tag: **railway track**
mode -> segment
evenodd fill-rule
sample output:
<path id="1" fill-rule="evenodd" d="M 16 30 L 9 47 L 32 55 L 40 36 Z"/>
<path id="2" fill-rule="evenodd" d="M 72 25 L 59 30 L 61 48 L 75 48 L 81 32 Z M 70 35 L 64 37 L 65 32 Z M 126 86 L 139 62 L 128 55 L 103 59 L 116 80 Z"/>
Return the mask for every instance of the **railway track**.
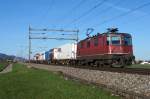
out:
<path id="1" fill-rule="evenodd" d="M 95 67 L 81 66 L 83 67 L 76 66 L 75 68 L 89 69 L 94 70 L 106 71 L 113 72 L 124 73 L 135 74 L 146 75 L 150 75 L 150 69 L 138 68 L 113 68 L 105 67 L 101 68 Z"/>
<path id="2" fill-rule="evenodd" d="M 124 73 L 134 74 L 145 75 L 150 75 L 150 69 L 138 68 L 121 68 L 117 67 L 111 68 L 109 66 L 105 67 L 98 67 L 92 66 L 94 67 L 90 66 L 67 66 L 68 67 L 79 68 L 86 69 L 95 70 L 106 71 L 111 72 Z M 67 65 L 54 65 L 57 66 L 65 66 Z"/>
<path id="3" fill-rule="evenodd" d="M 110 66 L 99 67 L 93 66 L 84 66 L 86 65 L 82 66 L 72 66 L 68 65 L 70 66 L 64 65 L 56 64 L 58 65 L 54 64 L 51 64 L 54 66 L 63 66 L 77 68 L 87 69 L 94 70 L 106 71 L 110 72 L 125 73 L 133 74 L 146 75 L 150 75 L 150 69 L 138 68 L 126 68 L 128 67 L 124 68 L 114 67 L 115 68 L 110 68 Z"/>
<path id="4" fill-rule="evenodd" d="M 97 70 L 104 71 L 115 72 L 122 73 L 126 73 L 135 74 L 146 75 L 150 75 L 150 69 L 136 68 L 102 68 L 92 67 L 88 68 L 90 67 L 82 67 L 80 68 L 87 69 Z M 79 67 L 78 66 L 78 68 L 79 68 Z"/>

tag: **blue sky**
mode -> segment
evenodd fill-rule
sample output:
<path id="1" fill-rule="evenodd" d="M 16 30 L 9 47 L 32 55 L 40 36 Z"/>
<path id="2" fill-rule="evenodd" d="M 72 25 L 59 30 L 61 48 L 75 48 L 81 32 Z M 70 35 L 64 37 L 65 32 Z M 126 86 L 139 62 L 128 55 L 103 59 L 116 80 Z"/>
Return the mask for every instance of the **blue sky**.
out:
<path id="1" fill-rule="evenodd" d="M 150 32 L 149 34 L 150 28 L 149 29 L 150 21 L 150 14 L 149 10 L 150 8 L 150 4 L 129 14 L 125 16 L 116 18 L 112 21 L 108 21 L 108 20 L 121 14 L 129 11 L 143 4 L 150 2 L 150 1 L 146 0 L 107 0 L 100 6 L 93 10 L 85 16 L 80 18 L 80 20 L 72 23 L 73 20 L 81 16 L 85 13 L 91 8 L 98 3 L 104 0 L 0 0 L 0 27 L 1 33 L 0 31 L 1 36 L 0 43 L 1 47 L 0 48 L 0 52 L 8 54 L 22 56 L 26 57 L 28 52 L 28 26 L 30 25 L 35 28 L 52 28 L 57 29 L 61 28 L 68 29 L 79 29 L 80 31 L 79 36 L 81 40 L 86 37 L 85 33 L 87 28 L 91 27 L 95 29 L 94 34 L 98 32 L 102 33 L 106 31 L 106 28 L 114 26 L 119 28 L 120 32 L 124 32 L 131 33 L 133 37 L 133 41 L 134 53 L 137 59 L 150 59 Z M 43 40 L 34 40 L 32 44 L 33 46 L 33 52 L 43 51 L 60 45 L 70 41 Z M 45 34 L 51 36 L 57 33 L 53 32 Z M 104 23 L 104 20 L 109 22 Z"/>

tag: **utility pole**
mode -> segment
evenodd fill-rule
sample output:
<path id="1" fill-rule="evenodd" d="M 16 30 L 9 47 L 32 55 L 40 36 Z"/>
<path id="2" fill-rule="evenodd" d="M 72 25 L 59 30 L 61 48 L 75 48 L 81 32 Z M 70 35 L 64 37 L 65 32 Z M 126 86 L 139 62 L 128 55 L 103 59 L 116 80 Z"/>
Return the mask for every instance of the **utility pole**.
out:
<path id="1" fill-rule="evenodd" d="M 32 54 L 31 50 L 32 42 L 31 43 L 32 39 L 48 39 L 63 40 L 72 40 L 78 42 L 78 38 L 79 40 L 78 36 L 79 30 L 72 30 L 58 29 L 46 29 L 48 28 L 42 29 L 35 29 L 30 27 L 32 26 L 29 26 L 29 58 L 28 56 L 29 60 L 29 64 L 31 61 L 31 52 Z M 70 38 L 66 37 L 40 37 L 42 36 L 38 37 L 35 37 L 31 34 L 46 34 L 44 33 L 31 33 L 34 32 L 36 31 L 39 32 L 65 32 L 69 33 L 68 32 L 73 34 L 62 34 L 65 35 L 76 35 L 76 37 L 70 37 L 72 38 L 68 37 Z"/>
<path id="2" fill-rule="evenodd" d="M 29 25 L 29 62 L 30 64 L 31 56 L 31 27 Z"/>

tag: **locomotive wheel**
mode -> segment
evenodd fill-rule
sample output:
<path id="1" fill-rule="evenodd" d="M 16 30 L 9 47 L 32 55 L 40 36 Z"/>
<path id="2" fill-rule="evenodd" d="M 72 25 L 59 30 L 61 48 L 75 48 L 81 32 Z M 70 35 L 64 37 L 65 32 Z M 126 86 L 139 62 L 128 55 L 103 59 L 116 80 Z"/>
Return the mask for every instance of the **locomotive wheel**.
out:
<path id="1" fill-rule="evenodd" d="M 95 63 L 96 68 L 97 67 L 99 67 L 99 62 L 97 60 Z"/>
<path id="2" fill-rule="evenodd" d="M 128 65 L 132 65 L 133 60 L 132 59 L 132 58 L 128 59 L 126 61 L 127 66 Z"/>
<path id="3" fill-rule="evenodd" d="M 96 61 L 95 63 L 96 67 L 98 67 L 102 68 L 104 65 L 102 61 Z"/>
<path id="4" fill-rule="evenodd" d="M 124 68 L 125 64 L 125 60 L 122 58 L 121 58 L 117 60 L 114 60 L 111 66 L 112 67 L 119 67 Z"/>
<path id="5" fill-rule="evenodd" d="M 78 66 L 82 66 L 82 62 L 79 60 L 77 63 Z"/>

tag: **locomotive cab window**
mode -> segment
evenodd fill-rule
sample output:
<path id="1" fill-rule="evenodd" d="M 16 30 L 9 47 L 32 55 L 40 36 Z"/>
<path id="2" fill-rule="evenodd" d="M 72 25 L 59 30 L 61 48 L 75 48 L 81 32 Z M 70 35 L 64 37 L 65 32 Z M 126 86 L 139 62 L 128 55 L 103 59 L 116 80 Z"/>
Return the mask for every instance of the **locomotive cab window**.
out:
<path id="1" fill-rule="evenodd" d="M 132 45 L 132 41 L 131 37 L 124 37 L 124 45 L 128 45 L 126 46 L 131 45 Z"/>
<path id="2" fill-rule="evenodd" d="M 119 36 L 113 36 L 112 35 L 111 40 L 112 45 L 120 45 L 121 44 L 120 39 L 121 41 L 121 37 Z"/>
<path id="3" fill-rule="evenodd" d="M 121 45 L 121 37 L 119 36 L 108 36 L 107 39 L 107 45 L 112 45 L 110 44 L 115 45 Z"/>

